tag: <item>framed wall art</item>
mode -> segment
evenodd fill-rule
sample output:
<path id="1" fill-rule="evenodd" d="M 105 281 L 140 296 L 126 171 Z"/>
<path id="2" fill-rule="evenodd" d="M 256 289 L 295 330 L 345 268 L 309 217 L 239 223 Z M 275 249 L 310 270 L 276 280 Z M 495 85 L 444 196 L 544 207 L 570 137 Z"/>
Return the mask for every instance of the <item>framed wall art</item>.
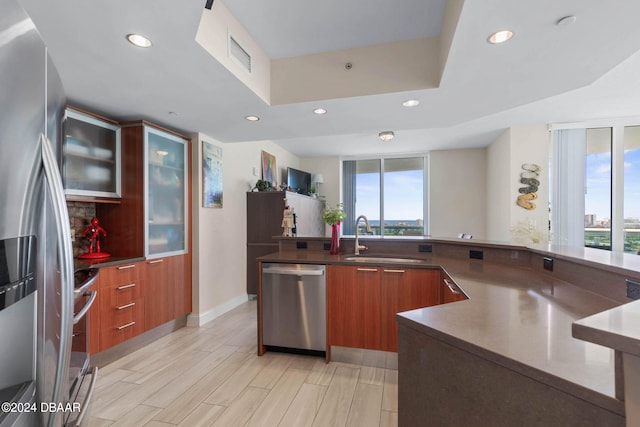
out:
<path id="1" fill-rule="evenodd" d="M 262 150 L 262 179 L 265 181 L 271 182 L 273 188 L 277 187 L 277 173 L 276 160 L 275 156 Z"/>
<path id="2" fill-rule="evenodd" d="M 203 207 L 222 208 L 223 204 L 223 179 L 222 156 L 222 148 L 210 143 L 203 141 L 202 150 L 202 173 L 203 195 Z"/>

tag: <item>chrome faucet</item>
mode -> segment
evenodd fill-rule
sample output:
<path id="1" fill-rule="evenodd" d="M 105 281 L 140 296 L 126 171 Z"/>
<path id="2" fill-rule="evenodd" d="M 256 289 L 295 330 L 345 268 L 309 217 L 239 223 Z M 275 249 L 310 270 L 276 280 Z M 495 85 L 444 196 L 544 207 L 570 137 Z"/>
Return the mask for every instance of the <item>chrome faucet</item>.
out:
<path id="1" fill-rule="evenodd" d="M 364 219 L 367 233 L 371 233 L 372 231 L 370 225 L 366 216 L 362 215 L 361 215 L 357 217 L 355 224 L 355 250 L 354 255 L 359 255 L 360 254 L 360 250 L 365 250 L 368 248 L 367 247 L 363 245 L 359 245 L 358 224 L 360 220 L 360 219 Z"/>

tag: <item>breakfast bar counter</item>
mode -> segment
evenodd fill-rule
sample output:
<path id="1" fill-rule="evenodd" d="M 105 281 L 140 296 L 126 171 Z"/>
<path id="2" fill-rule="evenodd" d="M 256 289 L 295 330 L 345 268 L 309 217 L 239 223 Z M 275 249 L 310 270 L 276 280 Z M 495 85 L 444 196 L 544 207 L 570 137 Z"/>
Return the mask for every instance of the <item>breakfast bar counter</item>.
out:
<path id="1" fill-rule="evenodd" d="M 492 421 L 492 425 L 509 425 L 520 419 L 520 425 L 558 423 L 565 425 L 625 425 L 625 404 L 616 394 L 616 357 L 612 349 L 572 337 L 572 324 L 586 317 L 615 308 L 631 300 L 620 296 L 624 277 L 638 277 L 638 271 L 609 264 L 600 269 L 597 262 L 581 259 L 579 263 L 564 253 L 555 260 L 556 273 L 542 269 L 542 257 L 554 256 L 552 251 L 500 245 L 427 239 L 409 241 L 361 239 L 372 249 L 362 256 L 398 259 L 387 265 L 415 268 L 441 268 L 470 299 L 403 312 L 397 315 L 399 334 L 398 366 L 399 372 L 399 425 L 411 425 L 429 414 L 430 419 L 447 420 L 447 426 Z M 362 265 L 350 255 L 330 255 L 325 251 L 299 250 L 283 238 L 280 252 L 261 257 L 261 261 L 327 264 Z M 469 259 L 468 252 L 474 249 L 484 251 L 483 259 Z M 410 246 L 429 244 L 431 252 L 421 253 Z M 412 258 L 420 261 L 402 265 L 402 258 Z M 602 283 L 600 273 L 605 273 L 609 283 Z"/>

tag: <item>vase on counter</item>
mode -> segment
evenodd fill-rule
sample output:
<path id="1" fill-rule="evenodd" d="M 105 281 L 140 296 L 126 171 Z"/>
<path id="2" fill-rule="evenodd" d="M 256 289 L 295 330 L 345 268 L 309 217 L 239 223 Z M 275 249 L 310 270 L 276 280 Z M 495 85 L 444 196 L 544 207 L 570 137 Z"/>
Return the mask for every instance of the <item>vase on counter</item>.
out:
<path id="1" fill-rule="evenodd" d="M 339 254 L 340 252 L 340 223 L 338 222 L 337 224 L 331 225 L 331 239 L 330 254 L 335 255 Z"/>

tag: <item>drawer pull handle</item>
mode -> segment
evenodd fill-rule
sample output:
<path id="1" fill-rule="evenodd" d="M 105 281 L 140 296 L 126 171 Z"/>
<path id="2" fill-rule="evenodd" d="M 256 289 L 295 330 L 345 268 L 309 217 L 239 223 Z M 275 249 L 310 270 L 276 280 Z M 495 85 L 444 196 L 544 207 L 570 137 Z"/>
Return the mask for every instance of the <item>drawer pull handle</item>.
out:
<path id="1" fill-rule="evenodd" d="M 445 279 L 444 278 L 444 282 L 449 289 L 453 294 L 457 294 L 457 295 L 461 294 L 460 290 L 458 289 L 456 285 L 450 282 L 449 280 Z"/>
<path id="2" fill-rule="evenodd" d="M 406 270 L 398 269 L 384 269 L 383 271 L 386 273 L 404 273 L 405 271 Z"/>
<path id="3" fill-rule="evenodd" d="M 115 289 L 119 290 L 122 290 L 134 287 L 137 285 L 135 283 L 131 283 L 131 284 L 121 286 Z"/>
<path id="4" fill-rule="evenodd" d="M 154 264 L 161 263 L 165 260 L 161 259 L 157 259 L 159 260 L 154 260 L 148 261 L 148 264 Z"/>
<path id="5" fill-rule="evenodd" d="M 135 264 L 131 264 L 131 265 L 120 266 L 116 268 L 119 270 L 123 270 L 133 268 L 135 268 Z"/>
<path id="6" fill-rule="evenodd" d="M 136 304 L 135 302 L 131 302 L 131 303 L 126 304 L 122 306 L 120 306 L 116 308 L 118 310 L 122 310 L 131 307 L 135 306 Z"/>
<path id="7" fill-rule="evenodd" d="M 121 326 L 117 327 L 117 330 L 122 330 L 130 327 L 136 324 L 136 322 L 134 321 L 131 322 Z"/>
<path id="8" fill-rule="evenodd" d="M 377 272 L 379 270 L 376 268 L 357 268 L 357 271 L 373 272 Z"/>

